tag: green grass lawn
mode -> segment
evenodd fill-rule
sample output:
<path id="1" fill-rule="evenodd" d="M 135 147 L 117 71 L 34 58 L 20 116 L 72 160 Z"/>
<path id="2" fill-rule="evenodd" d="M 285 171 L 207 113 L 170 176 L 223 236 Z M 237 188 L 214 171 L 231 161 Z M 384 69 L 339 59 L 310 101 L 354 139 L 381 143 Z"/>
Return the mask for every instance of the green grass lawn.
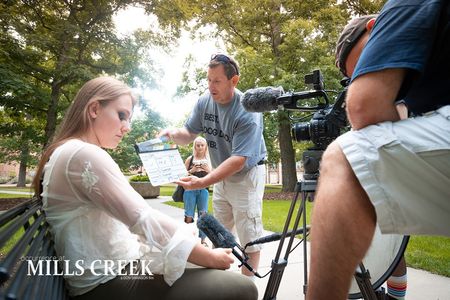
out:
<path id="1" fill-rule="evenodd" d="M 6 186 L 4 186 L 0 185 L 0 190 L 9 190 L 13 191 L 30 192 L 34 192 L 33 188 L 29 186 L 25 187 Z"/>
<path id="2" fill-rule="evenodd" d="M 163 196 L 171 196 L 176 186 L 174 185 L 164 185 L 160 187 L 160 195 Z M 182 203 L 181 203 L 182 205 L 184 204 Z"/>
<path id="3" fill-rule="evenodd" d="M 407 247 L 405 254 L 407 266 L 428 271 L 437 274 L 450 277 L 450 238 L 445 237 L 425 236 L 412 236 Z M 278 200 L 263 200 L 263 220 L 264 228 L 269 231 L 282 232 L 288 211 L 291 204 L 291 199 L 282 199 Z M 267 185 L 265 192 L 267 193 L 280 192 L 281 186 Z M 310 218 L 313 207 L 313 203 L 307 202 L 307 223 L 310 224 Z M 173 186 L 166 186 L 161 189 L 165 195 L 171 195 L 174 188 Z M 183 208 L 183 203 L 170 201 L 165 204 Z M 212 212 L 211 201 L 209 201 L 209 211 Z M 297 203 L 296 210 L 299 204 Z M 300 227 L 302 223 L 300 222 Z"/>
<path id="4" fill-rule="evenodd" d="M 14 246 L 24 234 L 24 230 L 25 229 L 21 228 L 4 244 L 4 246 L 0 248 L 0 257 L 4 257 L 10 250 L 10 249 L 14 247 Z"/>
<path id="5" fill-rule="evenodd" d="M 3 199 L 12 198 L 31 198 L 31 195 L 19 194 L 12 194 L 4 193 L 0 193 L 0 202 L 3 197 Z"/>
<path id="6" fill-rule="evenodd" d="M 0 190 L 3 191 L 8 191 L 33 193 L 34 191 L 29 187 L 22 188 L 14 187 L 6 187 L 0 186 Z M 29 198 L 32 196 L 30 195 L 12 194 L 5 192 L 0 192 L 0 200 L 1 202 L 1 198 Z"/>
<path id="7" fill-rule="evenodd" d="M 411 236 L 405 254 L 406 261 L 408 266 L 429 271 L 433 273 L 450 277 L 450 238 L 445 237 L 425 236 Z"/>

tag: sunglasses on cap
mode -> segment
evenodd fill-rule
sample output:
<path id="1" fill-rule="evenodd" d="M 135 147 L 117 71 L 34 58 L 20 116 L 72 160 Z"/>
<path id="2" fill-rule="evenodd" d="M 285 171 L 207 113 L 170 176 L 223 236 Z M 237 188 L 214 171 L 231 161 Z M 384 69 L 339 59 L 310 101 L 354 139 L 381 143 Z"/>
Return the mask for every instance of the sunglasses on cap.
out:
<path id="1" fill-rule="evenodd" d="M 227 56 L 223 54 L 213 54 L 211 57 L 210 61 L 214 61 L 213 60 L 220 62 L 224 64 L 229 64 L 235 69 L 236 73 L 236 75 L 239 75 L 239 70 L 235 62 L 232 60 Z"/>

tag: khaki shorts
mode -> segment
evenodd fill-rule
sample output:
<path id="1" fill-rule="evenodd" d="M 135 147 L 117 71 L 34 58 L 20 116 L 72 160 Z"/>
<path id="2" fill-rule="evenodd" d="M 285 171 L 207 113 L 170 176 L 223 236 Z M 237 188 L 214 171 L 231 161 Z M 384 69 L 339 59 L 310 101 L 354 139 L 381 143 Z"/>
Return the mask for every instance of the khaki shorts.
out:
<path id="1" fill-rule="evenodd" d="M 214 185 L 213 198 L 213 204 L 214 216 L 230 231 L 237 234 L 240 244 L 243 248 L 247 243 L 263 236 L 262 213 L 262 200 L 264 192 L 265 178 L 265 169 L 264 165 L 258 165 L 253 168 L 243 175 L 235 175 L 222 181 Z M 262 247 L 261 245 L 255 245 L 247 248 L 246 252 L 250 253 L 259 251 Z"/>
<path id="2" fill-rule="evenodd" d="M 342 149 L 358 179 L 368 195 L 375 208 L 380 229 L 384 233 L 450 235 L 450 106 L 445 106 L 434 112 L 428 113 L 424 116 L 404 120 L 396 122 L 386 122 L 369 126 L 360 130 L 348 132 L 336 140 Z"/>

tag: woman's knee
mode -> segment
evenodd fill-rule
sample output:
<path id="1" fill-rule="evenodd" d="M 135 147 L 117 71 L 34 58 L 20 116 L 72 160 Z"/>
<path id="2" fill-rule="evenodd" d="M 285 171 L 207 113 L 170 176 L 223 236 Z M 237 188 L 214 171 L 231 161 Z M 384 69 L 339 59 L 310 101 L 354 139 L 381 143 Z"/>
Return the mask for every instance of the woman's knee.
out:
<path id="1" fill-rule="evenodd" d="M 234 272 L 209 269 L 186 269 L 185 274 L 172 286 L 181 292 L 182 297 L 175 298 L 177 299 L 192 299 L 192 298 L 204 300 L 208 299 L 228 300 L 241 299 L 256 300 L 258 297 L 258 291 L 252 280 L 245 276 Z M 196 294 L 194 295 L 190 295 L 191 292 Z M 218 282 L 222 283 L 219 285 L 216 283 Z"/>

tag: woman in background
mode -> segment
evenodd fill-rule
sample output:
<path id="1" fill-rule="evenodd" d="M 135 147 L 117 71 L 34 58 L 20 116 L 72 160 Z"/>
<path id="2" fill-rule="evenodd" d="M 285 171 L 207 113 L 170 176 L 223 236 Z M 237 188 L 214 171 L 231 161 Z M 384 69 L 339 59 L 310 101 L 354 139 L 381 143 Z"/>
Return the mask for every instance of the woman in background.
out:
<path id="1" fill-rule="evenodd" d="M 185 164 L 190 175 L 201 177 L 206 176 L 211 170 L 206 139 L 199 136 L 193 141 L 193 154 L 186 159 Z M 196 206 L 197 208 L 198 217 L 208 212 L 208 207 L 209 193 L 207 187 L 202 189 L 194 190 L 185 190 L 183 197 L 185 212 L 185 223 L 194 223 L 194 217 Z M 206 236 L 200 229 L 199 236 L 203 245 L 207 246 L 205 240 Z"/>

